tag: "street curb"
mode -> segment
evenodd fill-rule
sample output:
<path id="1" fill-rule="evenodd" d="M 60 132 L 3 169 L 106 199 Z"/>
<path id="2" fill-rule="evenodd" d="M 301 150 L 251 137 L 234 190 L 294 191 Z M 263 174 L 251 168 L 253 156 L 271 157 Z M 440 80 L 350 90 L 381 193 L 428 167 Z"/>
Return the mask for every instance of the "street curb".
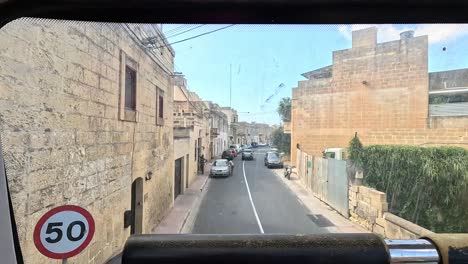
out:
<path id="1" fill-rule="evenodd" d="M 183 222 L 177 233 L 180 234 L 182 233 L 182 229 L 183 230 L 188 218 L 189 218 L 189 217 L 191 213 L 191 209 L 186 215 L 184 218 Z"/>
<path id="2" fill-rule="evenodd" d="M 207 183 L 210 178 L 210 176 L 208 176 L 205 180 L 205 181 L 202 185 L 200 189 L 201 193 L 203 191 Z"/>
<path id="3" fill-rule="evenodd" d="M 179 231 L 179 234 L 188 234 L 192 233 L 196 218 L 198 216 L 198 212 L 202 201 L 206 194 L 205 190 L 208 185 L 208 183 L 211 177 L 207 177 L 205 181 L 202 185 L 200 189 L 200 193 L 197 197 L 192 206 L 192 208 L 188 213 Z"/>

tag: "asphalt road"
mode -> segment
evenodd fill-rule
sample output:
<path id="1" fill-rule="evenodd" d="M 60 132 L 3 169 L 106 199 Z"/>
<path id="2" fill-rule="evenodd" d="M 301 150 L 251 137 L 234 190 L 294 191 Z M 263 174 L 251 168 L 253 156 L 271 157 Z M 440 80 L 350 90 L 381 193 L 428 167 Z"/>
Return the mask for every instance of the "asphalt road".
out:
<path id="1" fill-rule="evenodd" d="M 321 224 L 309 216 L 311 213 L 272 171 L 264 166 L 263 161 L 264 153 L 268 150 L 264 148 L 255 150 L 255 159 L 251 161 L 242 161 L 240 154 L 234 161 L 235 165 L 233 175 L 227 178 L 211 178 L 194 223 L 192 233 L 203 234 L 248 234 L 263 233 L 286 234 L 303 234 L 326 233 L 326 229 L 316 224 Z"/>

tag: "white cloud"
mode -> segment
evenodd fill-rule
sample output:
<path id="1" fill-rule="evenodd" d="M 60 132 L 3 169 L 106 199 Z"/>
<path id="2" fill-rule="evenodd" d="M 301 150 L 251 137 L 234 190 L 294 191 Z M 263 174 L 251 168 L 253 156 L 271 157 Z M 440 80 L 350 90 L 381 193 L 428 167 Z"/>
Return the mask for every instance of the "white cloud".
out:
<path id="1" fill-rule="evenodd" d="M 409 30 L 415 30 L 415 36 L 429 35 L 428 36 L 429 43 L 432 44 L 451 41 L 463 36 L 468 35 L 468 24 L 420 24 L 412 26 L 406 26 L 398 28 L 396 26 L 389 24 L 381 24 L 377 25 L 367 24 L 356 24 L 352 25 L 339 25 L 338 30 L 346 39 L 351 39 L 352 31 L 375 26 L 378 28 L 378 42 L 383 42 L 392 40 L 396 40 L 400 38 L 399 34 L 404 31 Z"/>
<path id="2" fill-rule="evenodd" d="M 341 26 L 338 26 L 338 31 L 347 39 L 351 39 L 351 33 L 350 26 L 343 25 L 339 25 Z"/>

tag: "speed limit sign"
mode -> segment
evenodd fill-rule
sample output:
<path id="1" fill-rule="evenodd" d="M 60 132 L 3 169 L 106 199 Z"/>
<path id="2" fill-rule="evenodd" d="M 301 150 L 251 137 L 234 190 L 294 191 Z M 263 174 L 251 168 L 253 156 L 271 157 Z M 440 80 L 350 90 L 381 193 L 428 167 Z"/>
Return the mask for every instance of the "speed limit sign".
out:
<path id="1" fill-rule="evenodd" d="M 72 257 L 80 253 L 91 241 L 93 237 L 95 229 L 95 223 L 90 213 L 81 207 L 70 205 L 66 205 L 52 209 L 40 218 L 34 229 L 34 242 L 37 249 L 44 255 L 50 258 L 57 259 L 64 259 Z"/>

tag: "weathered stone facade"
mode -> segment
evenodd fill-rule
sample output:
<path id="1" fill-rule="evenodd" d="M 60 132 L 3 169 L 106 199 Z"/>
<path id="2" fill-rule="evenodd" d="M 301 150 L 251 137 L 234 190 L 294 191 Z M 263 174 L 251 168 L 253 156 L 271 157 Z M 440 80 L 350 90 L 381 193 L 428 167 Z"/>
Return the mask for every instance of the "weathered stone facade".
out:
<path id="1" fill-rule="evenodd" d="M 230 107 L 221 107 L 221 111 L 226 115 L 227 119 L 229 132 L 228 134 L 229 144 L 240 144 L 240 141 L 237 136 L 237 132 L 238 126 L 237 121 L 238 123 L 238 118 L 237 111 L 234 109 Z"/>
<path id="2" fill-rule="evenodd" d="M 238 122 L 237 125 L 237 138 L 239 142 L 239 144 L 244 144 L 251 143 L 247 140 L 250 135 L 249 130 L 249 123 L 245 122 Z"/>
<path id="3" fill-rule="evenodd" d="M 32 241 L 33 226 L 43 214 L 54 207 L 67 204 L 82 206 L 91 212 L 96 222 L 96 232 L 90 245 L 79 255 L 70 259 L 68 263 L 101 263 L 119 252 L 130 233 L 130 228 L 124 228 L 124 212 L 131 209 L 131 186 L 136 179 L 143 179 L 141 231 L 147 234 L 160 221 L 173 201 L 173 170 L 172 85 L 171 75 L 174 54 L 170 46 L 152 54 L 141 46 L 140 40 L 148 30 L 147 26 L 101 23 L 81 23 L 44 20 L 20 19 L 5 26 L 0 32 L 0 128 L 8 177 L 23 255 L 26 263 L 59 263 L 46 258 L 37 251 Z M 122 121 L 119 115 L 122 92 L 122 53 L 136 65 L 136 109 L 134 122 Z M 163 124 L 156 124 L 157 102 L 156 95 L 164 92 L 164 107 Z"/>
<path id="4" fill-rule="evenodd" d="M 241 144 L 251 144 L 252 142 L 261 143 L 271 143 L 272 138 L 273 127 L 267 124 L 251 122 L 252 123 L 244 122 L 238 122 L 237 127 L 237 136 Z"/>
<path id="5" fill-rule="evenodd" d="M 428 91 L 429 87 L 428 66 L 428 43 L 427 36 L 413 37 L 403 34 L 401 39 L 377 44 L 377 32 L 374 27 L 353 32 L 352 48 L 333 52 L 333 63 L 330 71 L 312 71 L 306 74 L 309 80 L 299 82 L 298 87 L 293 89 L 292 96 L 291 144 L 292 161 L 296 163 L 296 147 L 298 146 L 307 154 L 321 156 L 324 148 L 347 147 L 350 139 L 357 133 L 364 144 L 447 144 L 468 146 L 468 131 L 466 127 L 459 128 L 430 129 L 428 125 Z M 447 122 L 437 121 L 436 126 L 447 126 Z"/>
<path id="6" fill-rule="evenodd" d="M 174 162 L 177 162 L 177 160 L 180 160 L 182 164 L 181 168 L 180 177 L 181 177 L 180 181 L 176 181 L 174 177 L 174 184 L 180 184 L 180 194 L 183 194 L 185 190 L 195 178 L 196 172 L 193 167 L 196 167 L 196 162 L 193 158 L 193 153 L 191 150 L 191 141 L 192 143 L 191 134 L 192 136 L 191 129 L 187 128 L 174 127 Z M 175 193 L 173 198 L 176 198 L 177 193 Z M 173 176 L 176 177 L 175 171 Z"/>
<path id="7" fill-rule="evenodd" d="M 256 142 L 268 144 L 271 143 L 273 127 L 267 124 L 257 123 L 252 123 L 252 126 L 256 128 L 256 132 L 258 137 L 258 141 Z"/>
<path id="8" fill-rule="evenodd" d="M 210 101 L 205 101 L 206 109 L 209 114 L 209 118 L 210 134 L 211 138 L 209 150 L 210 155 L 208 156 L 211 158 L 215 158 L 221 156 L 223 151 L 227 149 L 229 141 L 228 139 L 229 131 L 228 120 L 226 114 L 223 113 L 219 105 Z"/>
<path id="9" fill-rule="evenodd" d="M 191 183 L 196 180 L 200 167 L 200 157 L 203 155 L 205 159 L 210 159 L 209 154 L 210 138 L 209 115 L 204 110 L 207 106 L 196 93 L 192 92 L 187 89 L 187 81 L 183 76 L 179 75 L 174 77 L 174 108 L 173 112 L 174 124 L 174 139 L 176 142 L 174 159 L 178 159 L 183 158 L 184 163 L 182 185 L 182 191 L 190 186 Z M 181 149 L 176 149 L 180 147 Z"/>

